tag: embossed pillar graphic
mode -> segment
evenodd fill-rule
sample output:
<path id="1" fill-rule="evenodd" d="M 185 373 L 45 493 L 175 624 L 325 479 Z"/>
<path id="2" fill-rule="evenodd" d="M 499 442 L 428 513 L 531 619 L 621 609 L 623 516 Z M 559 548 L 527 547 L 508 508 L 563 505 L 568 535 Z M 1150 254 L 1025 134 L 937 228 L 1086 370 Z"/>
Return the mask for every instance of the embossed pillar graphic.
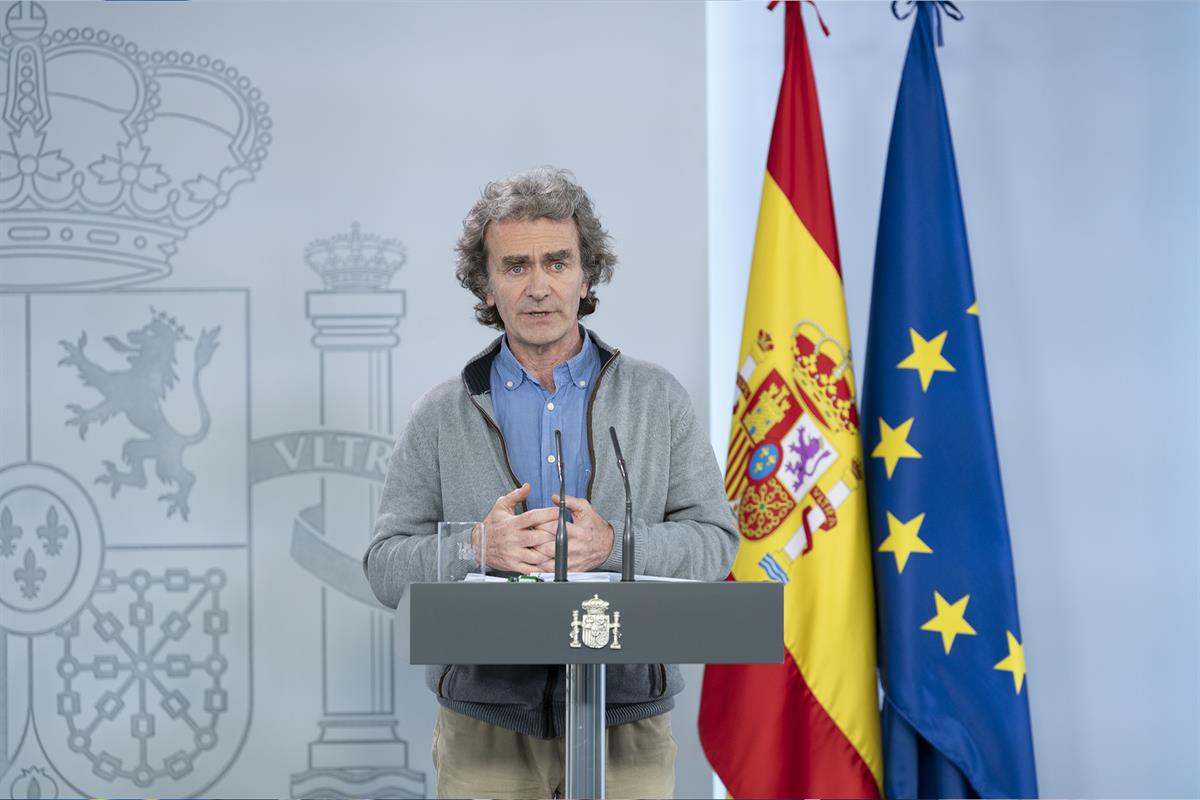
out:
<path id="1" fill-rule="evenodd" d="M 324 546 L 346 567 L 321 574 L 323 711 L 317 739 L 309 745 L 309 770 L 292 776 L 292 796 L 353 797 L 425 797 L 425 775 L 408 769 L 407 743 L 398 737 L 394 689 L 394 629 L 391 612 L 375 603 L 358 563 L 369 539 L 379 499 L 379 483 L 348 474 L 329 474 L 321 478 L 321 505 L 304 511 L 296 524 L 324 536 Z M 312 438 L 312 466 L 335 473 L 361 465 L 365 472 L 381 475 L 386 455 L 376 439 L 392 439 L 392 358 L 399 339 L 396 329 L 405 312 L 405 292 L 385 288 L 406 257 L 401 243 L 362 233 L 356 222 L 350 234 L 312 243 L 305 254 L 308 262 L 321 276 L 326 289 L 307 293 L 307 314 L 315 330 L 312 341 L 320 358 L 320 426 L 329 433 Z M 335 432 L 358 431 L 375 435 L 376 441 Z"/>

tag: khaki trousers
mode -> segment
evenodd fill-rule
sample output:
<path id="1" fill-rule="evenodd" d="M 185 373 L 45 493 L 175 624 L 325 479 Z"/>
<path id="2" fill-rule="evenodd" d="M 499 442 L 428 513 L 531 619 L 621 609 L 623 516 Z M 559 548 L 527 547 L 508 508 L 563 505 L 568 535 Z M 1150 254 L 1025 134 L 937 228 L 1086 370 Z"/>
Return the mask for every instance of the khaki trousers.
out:
<path id="1" fill-rule="evenodd" d="M 520 734 L 440 707 L 433 737 L 433 761 L 438 773 L 438 798 L 493 798 L 509 800 L 561 797 L 565 795 L 565 738 L 541 739 Z M 607 728 L 606 740 L 605 793 L 607 798 L 669 798 L 673 796 L 677 746 L 672 736 L 670 712 L 656 716 Z"/>

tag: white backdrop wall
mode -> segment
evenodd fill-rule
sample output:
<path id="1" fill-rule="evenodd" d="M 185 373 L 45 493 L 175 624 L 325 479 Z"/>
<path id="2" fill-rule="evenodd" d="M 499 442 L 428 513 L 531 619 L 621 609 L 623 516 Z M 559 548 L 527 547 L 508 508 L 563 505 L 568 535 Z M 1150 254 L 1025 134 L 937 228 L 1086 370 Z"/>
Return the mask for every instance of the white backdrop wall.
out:
<path id="1" fill-rule="evenodd" d="M 433 796 L 430 734 L 436 707 L 419 667 L 407 667 L 407 626 L 371 608 L 357 564 L 370 533 L 382 452 L 425 389 L 452 375 L 495 334 L 474 323 L 471 296 L 453 280 L 453 242 L 484 181 L 545 163 L 574 169 L 613 236 L 620 262 L 592 323 L 600 335 L 630 354 L 670 366 L 707 419 L 704 7 L 685 4 L 238 2 L 120 4 L 55 2 L 3 22 L 0 62 L 45 84 L 20 95 L 33 132 L 14 144 L 23 116 L 0 132 L 0 248 L 0 694 L 0 791 L 6 796 Z M 161 451 L 169 431 L 146 421 L 165 362 L 150 362 L 140 383 L 118 378 L 162 311 L 191 337 L 173 341 L 179 381 L 161 403 L 167 426 L 202 436 L 182 448 L 182 467 L 194 474 L 187 521 L 170 509 L 153 469 L 182 474 Z M 310 241 L 349 236 L 356 221 L 362 236 L 400 239 L 408 259 L 394 276 L 334 294 L 304 261 Z M 703 795 L 711 784 L 694 732 L 698 670 L 678 715 L 680 794 Z M 147 486 L 125 485 L 111 497 L 105 461 L 123 476 L 122 447 L 138 438 L 151 442 Z M 94 364 L 117 413 L 79 437 L 68 403 L 91 410 L 106 396 L 78 377 L 84 363 Z M 92 218 L 45 209 L 73 191 L 87 195 Z M 35 209 L 16 209 L 17 173 L 27 177 Z M 196 363 L 212 425 L 204 429 L 192 375 Z M 185 233 L 168 265 L 156 245 Z M 197 350 L 207 329 L 217 345 L 208 364 Z M 146 221 L 166 205 L 174 230 Z M 127 189 L 134 200 L 103 204 Z"/>
<path id="2" fill-rule="evenodd" d="M 1015 560 L 1040 789 L 1048 797 L 1189 796 L 1200 794 L 1200 527 L 1196 523 L 1199 339 L 1197 327 L 1200 200 L 1200 6 L 1194 3 L 959 3 L 967 19 L 944 24 L 945 46 L 938 51 L 962 187 Z M 710 345 L 713 442 L 724 442 L 758 202 L 782 60 L 782 18 L 753 3 L 708 6 L 708 58 Z M 889 131 L 912 21 L 895 22 L 886 3 L 825 3 L 820 10 L 833 35 L 822 37 L 809 8 L 805 12 L 824 124 L 850 320 L 861 379 L 876 232 Z"/>
<path id="3" fill-rule="evenodd" d="M 141 181 L 145 204 L 179 191 L 182 211 L 213 210 L 211 219 L 185 221 L 169 274 L 156 274 L 137 237 L 170 234 L 125 222 L 44 215 L 37 222 L 0 208 L 0 504 L 0 603 L 0 789 L 14 796 L 133 795 L 287 796 L 340 785 L 351 793 L 432 795 L 429 737 L 435 707 L 403 645 L 408 632 L 359 602 L 334 569 L 364 546 L 371 521 L 376 447 L 404 423 L 413 400 L 488 340 L 451 275 L 451 248 L 462 216 L 484 180 L 544 162 L 570 167 L 590 190 L 623 258 L 593 326 L 628 352 L 671 366 L 723 447 L 746 275 L 780 63 L 781 17 L 752 4 L 84 3 L 46 3 L 48 109 L 45 141 L 0 135 L 0 150 L 32 159 L 42 195 L 68 192 L 77 172 L 92 196 Z M 966 4 L 967 22 L 948 25 L 941 57 L 975 264 L 1029 660 L 1029 686 L 1044 795 L 1200 795 L 1200 693 L 1197 689 L 1200 540 L 1187 502 L 1196 496 L 1197 284 L 1199 14 L 1194 4 Z M 909 25 L 893 22 L 885 4 L 824 4 L 833 38 L 811 37 L 825 121 L 854 342 L 863 343 L 887 136 Z M 192 376 L 201 331 L 219 329 L 211 362 L 200 371 L 212 427 L 182 458 L 196 478 L 185 523 L 155 478 L 113 495 L 95 480 L 139 432 L 126 409 L 80 438 L 66 404 L 94 407 L 103 397 L 59 361 L 86 331 L 86 355 L 112 374 L 127 368 L 119 346 L 154 319 L 150 305 L 187 329 L 176 351 L 179 382 L 162 403 L 175 431 L 200 429 Z M 331 300 L 303 257 L 310 241 L 348 234 L 356 220 L 364 233 L 403 241 L 408 261 L 389 281 Z M 702 796 L 709 784 L 694 735 L 696 679 L 676 710 L 680 796 Z M 141 139 L 150 152 L 126 149 L 140 73 L 153 67 L 163 105 Z M 137 44 L 128 70 L 97 39 L 100 30 Z M 341 352 L 313 335 L 333 323 L 356 344 Z M 29 245 L 39 226 L 64 244 Z M 132 283 L 130 264 L 153 270 Z M 0 205 L 14 185 L 0 177 Z"/>

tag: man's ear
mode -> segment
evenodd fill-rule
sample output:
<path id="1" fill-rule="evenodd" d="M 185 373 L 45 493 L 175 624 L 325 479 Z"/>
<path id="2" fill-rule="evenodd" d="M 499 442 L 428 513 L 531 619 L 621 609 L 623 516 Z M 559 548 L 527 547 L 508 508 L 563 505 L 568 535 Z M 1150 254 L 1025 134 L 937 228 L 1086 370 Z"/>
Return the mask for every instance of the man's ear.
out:
<path id="1" fill-rule="evenodd" d="M 587 298 L 590 289 L 590 285 L 588 282 L 584 282 L 581 286 L 579 298 L 582 300 Z"/>

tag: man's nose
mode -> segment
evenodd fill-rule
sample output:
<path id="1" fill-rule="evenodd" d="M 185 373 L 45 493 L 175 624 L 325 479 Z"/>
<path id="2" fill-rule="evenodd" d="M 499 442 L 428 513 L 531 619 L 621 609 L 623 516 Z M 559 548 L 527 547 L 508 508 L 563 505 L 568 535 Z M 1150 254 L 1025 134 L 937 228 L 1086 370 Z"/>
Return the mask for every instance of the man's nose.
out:
<path id="1" fill-rule="evenodd" d="M 539 300 L 543 299 L 549 295 L 550 291 L 550 284 L 548 278 L 541 269 L 534 268 L 527 285 L 526 292 L 531 298 Z"/>

